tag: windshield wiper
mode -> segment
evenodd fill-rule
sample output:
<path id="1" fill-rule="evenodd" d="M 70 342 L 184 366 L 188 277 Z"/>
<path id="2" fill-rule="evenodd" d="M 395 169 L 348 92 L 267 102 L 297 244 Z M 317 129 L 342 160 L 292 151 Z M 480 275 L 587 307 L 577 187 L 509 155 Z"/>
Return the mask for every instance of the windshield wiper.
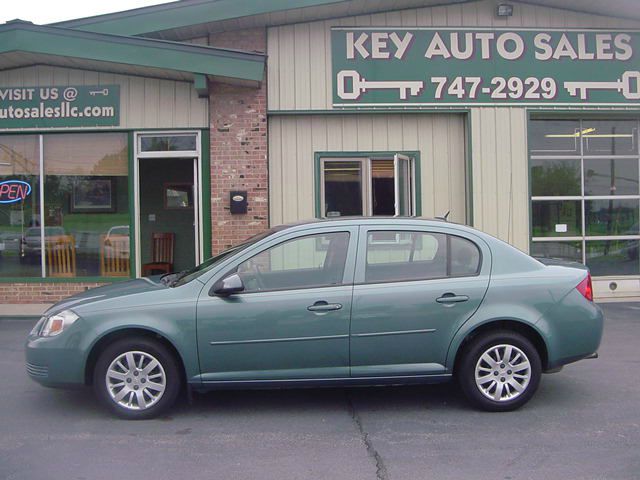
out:
<path id="1" fill-rule="evenodd" d="M 190 273 L 190 270 L 183 270 L 183 271 L 173 274 L 175 276 L 171 279 L 167 283 L 169 287 L 174 287 L 179 280 L 180 280 Z"/>
<path id="2" fill-rule="evenodd" d="M 188 272 L 187 270 L 185 270 L 178 272 L 174 272 L 162 275 L 160 278 L 160 282 L 165 285 L 167 285 L 171 287 L 177 281 L 181 278 L 185 276 Z"/>

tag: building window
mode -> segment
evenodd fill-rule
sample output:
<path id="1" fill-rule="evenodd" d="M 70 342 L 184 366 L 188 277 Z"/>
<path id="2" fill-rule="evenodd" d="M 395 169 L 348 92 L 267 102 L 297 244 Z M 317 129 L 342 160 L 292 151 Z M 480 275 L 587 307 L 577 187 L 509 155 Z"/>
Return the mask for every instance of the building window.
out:
<path id="1" fill-rule="evenodd" d="M 531 255 L 561 258 L 584 263 L 590 268 L 594 276 L 621 275 L 640 275 L 640 262 L 638 255 L 640 236 L 640 152 L 638 147 L 640 123 L 636 120 L 539 120 L 530 121 L 530 162 L 532 229 Z"/>
<path id="2" fill-rule="evenodd" d="M 40 154 L 39 137 L 34 135 L 9 135 L 0 137 L 0 277 L 40 277 L 42 274 L 40 261 L 41 241 L 40 216 Z M 34 261 L 23 255 L 25 249 L 33 253 Z"/>
<path id="3" fill-rule="evenodd" d="M 30 194 L 13 202 L 0 204 L 0 275 L 5 278 L 22 277 L 72 278 L 81 277 L 130 277 L 129 236 L 130 222 L 128 188 L 128 148 L 127 135 L 123 133 L 94 133 L 88 134 L 57 134 L 18 136 L 0 136 L 0 178 L 7 182 L 23 181 L 30 186 Z M 44 174 L 41 187 L 39 172 Z"/>
<path id="4" fill-rule="evenodd" d="M 345 158 L 320 158 L 320 217 L 357 216 L 411 216 L 416 214 L 416 204 L 414 179 L 415 175 L 415 159 L 401 154 L 390 154 L 386 156 Z"/>

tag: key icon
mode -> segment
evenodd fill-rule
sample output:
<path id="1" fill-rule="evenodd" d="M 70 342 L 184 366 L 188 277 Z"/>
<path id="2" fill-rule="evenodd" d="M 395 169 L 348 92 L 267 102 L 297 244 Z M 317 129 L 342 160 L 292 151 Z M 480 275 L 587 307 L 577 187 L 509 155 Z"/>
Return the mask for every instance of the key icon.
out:
<path id="1" fill-rule="evenodd" d="M 636 100 L 640 99 L 640 71 L 625 71 L 621 78 L 615 81 L 606 82 L 590 81 L 581 82 L 577 81 L 570 81 L 564 82 L 564 86 L 570 95 L 575 97 L 579 95 L 580 99 L 584 100 L 588 99 L 589 94 L 589 90 L 614 90 L 622 93 L 625 99 L 632 100 Z"/>
<path id="2" fill-rule="evenodd" d="M 101 90 L 97 90 L 91 91 L 89 92 L 91 96 L 101 95 L 103 96 L 107 96 L 109 95 L 109 91 L 108 88 L 105 88 Z"/>
<path id="3" fill-rule="evenodd" d="M 357 100 L 362 94 L 369 90 L 376 89 L 380 90 L 385 89 L 399 91 L 399 96 L 401 100 L 406 100 L 408 95 L 415 96 L 419 95 L 424 87 L 424 81 L 368 81 L 356 71 L 352 70 L 342 70 L 337 75 L 337 92 L 339 97 L 344 100 Z"/>

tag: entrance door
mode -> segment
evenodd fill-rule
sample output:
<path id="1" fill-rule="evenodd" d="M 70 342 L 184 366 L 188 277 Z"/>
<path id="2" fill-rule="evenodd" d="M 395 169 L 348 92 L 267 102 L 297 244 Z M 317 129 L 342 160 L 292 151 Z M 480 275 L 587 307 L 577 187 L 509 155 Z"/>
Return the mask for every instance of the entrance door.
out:
<path id="1" fill-rule="evenodd" d="M 200 133 L 196 131 L 172 131 L 170 132 L 141 132 L 135 134 L 136 160 L 134 164 L 135 198 L 135 255 L 137 276 L 161 273 L 168 270 L 178 272 L 199 264 L 202 260 L 203 254 L 202 230 L 200 226 L 203 220 L 201 207 L 202 197 L 202 188 L 200 172 L 202 168 L 201 141 Z M 151 263 L 157 264 L 151 268 Z"/>
<path id="2" fill-rule="evenodd" d="M 139 235 L 142 275 L 150 275 L 163 272 L 163 264 L 170 263 L 169 270 L 176 272 L 191 268 L 198 262 L 197 233 L 197 195 L 194 187 L 197 183 L 197 164 L 194 158 L 139 158 Z"/>

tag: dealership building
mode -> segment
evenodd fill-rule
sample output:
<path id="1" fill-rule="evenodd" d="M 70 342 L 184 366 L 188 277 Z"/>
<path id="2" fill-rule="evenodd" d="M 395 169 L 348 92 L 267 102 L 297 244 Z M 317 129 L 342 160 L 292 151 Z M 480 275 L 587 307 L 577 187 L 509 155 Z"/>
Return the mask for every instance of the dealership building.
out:
<path id="1" fill-rule="evenodd" d="M 582 262 L 591 269 L 597 297 L 640 297 L 640 11 L 635 0 L 612 0 L 602 3 L 573 0 L 532 0 L 521 2 L 422 0 L 184 0 L 161 5 L 42 26 L 18 19 L 0 25 L 0 304 L 49 303 L 86 288 L 161 271 L 187 269 L 218 252 L 272 226 L 306 219 L 359 215 L 442 217 L 483 230 L 530 254 Z"/>

